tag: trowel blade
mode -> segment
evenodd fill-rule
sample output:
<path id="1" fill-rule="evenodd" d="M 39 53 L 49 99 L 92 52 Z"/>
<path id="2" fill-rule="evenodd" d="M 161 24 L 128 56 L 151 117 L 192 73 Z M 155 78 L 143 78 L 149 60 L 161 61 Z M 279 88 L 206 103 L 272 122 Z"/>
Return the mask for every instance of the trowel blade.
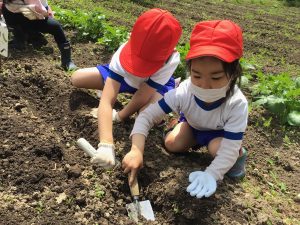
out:
<path id="1" fill-rule="evenodd" d="M 149 220 L 154 221 L 155 219 L 153 210 L 151 204 L 149 200 L 144 200 L 146 201 L 139 201 L 139 204 L 141 215 L 142 216 L 147 220 Z M 136 209 L 136 204 L 134 203 L 129 203 L 131 204 L 126 204 L 126 208 L 128 213 L 128 216 L 132 218 L 134 221 L 138 221 L 138 213 Z"/>

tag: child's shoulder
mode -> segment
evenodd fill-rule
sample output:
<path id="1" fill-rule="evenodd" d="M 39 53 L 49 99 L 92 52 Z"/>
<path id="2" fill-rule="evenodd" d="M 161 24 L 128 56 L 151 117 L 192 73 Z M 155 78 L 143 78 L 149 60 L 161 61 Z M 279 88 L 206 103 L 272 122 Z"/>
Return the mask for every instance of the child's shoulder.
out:
<path id="1" fill-rule="evenodd" d="M 234 89 L 233 95 L 231 96 L 229 100 L 229 104 L 237 104 L 248 105 L 248 101 L 247 99 L 238 86 L 235 86 Z"/>

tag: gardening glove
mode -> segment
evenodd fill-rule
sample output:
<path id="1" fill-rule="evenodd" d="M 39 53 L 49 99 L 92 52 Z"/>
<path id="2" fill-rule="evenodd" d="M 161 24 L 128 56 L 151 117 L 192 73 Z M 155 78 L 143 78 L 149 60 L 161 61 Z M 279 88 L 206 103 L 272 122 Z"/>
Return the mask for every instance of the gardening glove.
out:
<path id="1" fill-rule="evenodd" d="M 115 148 L 113 144 L 103 143 L 99 143 L 98 148 L 95 154 L 92 158 L 91 161 L 91 163 L 98 164 L 98 165 L 107 169 L 112 167 L 115 166 L 116 162 L 115 157 Z"/>
<path id="2" fill-rule="evenodd" d="M 189 192 L 191 196 L 195 196 L 198 198 L 202 198 L 203 196 L 208 197 L 212 195 L 216 191 L 217 185 L 215 178 L 207 172 L 200 171 L 196 171 L 189 174 L 189 182 L 191 182 L 191 183 L 187 188 L 187 192 Z"/>
<path id="3" fill-rule="evenodd" d="M 121 120 L 119 116 L 119 112 L 114 109 L 113 108 L 112 115 L 112 121 L 115 122 L 121 122 Z"/>

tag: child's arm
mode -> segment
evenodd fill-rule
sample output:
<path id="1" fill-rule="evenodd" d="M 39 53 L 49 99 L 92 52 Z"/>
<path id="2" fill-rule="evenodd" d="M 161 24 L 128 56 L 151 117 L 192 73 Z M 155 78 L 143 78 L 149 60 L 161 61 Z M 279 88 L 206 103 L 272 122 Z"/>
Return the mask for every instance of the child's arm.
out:
<path id="1" fill-rule="evenodd" d="M 124 158 L 122 164 L 123 170 L 124 168 L 124 173 L 128 173 L 130 172 L 129 184 L 131 185 L 135 178 L 139 169 L 143 168 L 143 156 L 145 143 L 146 137 L 142 134 L 137 134 L 139 133 L 132 135 L 132 146 L 130 152 L 127 153 Z"/>
<path id="2" fill-rule="evenodd" d="M 101 143 L 106 143 L 113 144 L 112 125 L 112 116 L 113 106 L 115 103 L 119 91 L 120 85 L 120 83 L 108 77 L 105 84 L 98 109 L 98 122 L 99 138 Z"/>
<path id="3" fill-rule="evenodd" d="M 151 87 L 147 84 L 146 83 L 142 83 L 140 87 L 133 96 L 131 100 L 119 113 L 119 115 L 121 119 L 122 120 L 129 117 L 149 103 L 150 100 L 156 91 L 157 90 Z"/>
<path id="4" fill-rule="evenodd" d="M 48 17 L 54 18 L 54 13 L 49 5 L 48 6 Z"/>
<path id="5" fill-rule="evenodd" d="M 221 142 L 215 158 L 212 162 L 206 169 L 205 171 L 209 172 L 216 180 L 222 180 L 226 172 L 233 166 L 237 159 L 239 155 L 239 151 L 241 147 L 243 136 L 247 126 L 248 110 L 248 101 L 243 97 L 240 99 L 238 99 L 231 103 L 230 109 L 226 110 L 228 113 L 227 117 L 228 117 L 227 121 L 224 127 L 224 137 Z"/>
<path id="6" fill-rule="evenodd" d="M 234 164 L 238 158 L 239 156 L 239 151 L 241 147 L 242 141 L 243 140 L 232 140 L 225 138 L 223 138 L 221 142 L 220 146 L 213 161 L 212 160 L 211 164 L 204 170 L 213 176 L 216 180 L 222 180 L 225 174 Z"/>
<path id="7" fill-rule="evenodd" d="M 147 136 L 149 131 L 156 121 L 160 121 L 166 114 L 164 110 L 160 106 L 158 102 L 149 105 L 145 110 L 140 113 L 135 122 L 134 127 L 131 133 L 132 141 L 132 146 L 130 151 L 125 156 L 122 162 L 122 166 L 126 174 L 130 172 L 130 176 L 129 183 L 131 185 L 138 171 L 143 165 L 143 157 L 145 142 Z"/>
<path id="8" fill-rule="evenodd" d="M 112 126 L 112 118 L 113 106 L 116 100 L 120 87 L 120 83 L 108 77 L 105 84 L 98 109 L 98 128 L 100 143 L 98 144 L 98 148 L 95 155 L 91 160 L 92 163 L 95 163 L 105 168 L 109 168 L 115 165 L 115 148 L 113 143 Z"/>

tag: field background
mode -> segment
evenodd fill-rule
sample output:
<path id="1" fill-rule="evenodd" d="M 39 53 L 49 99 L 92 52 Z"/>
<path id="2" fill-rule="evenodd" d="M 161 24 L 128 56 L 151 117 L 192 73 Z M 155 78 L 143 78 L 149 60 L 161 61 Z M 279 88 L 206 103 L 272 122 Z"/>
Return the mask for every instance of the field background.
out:
<path id="1" fill-rule="evenodd" d="M 90 67 L 103 63 L 108 63 L 113 51 L 103 44 L 96 44 L 98 37 L 79 38 L 80 28 L 74 27 L 61 17 L 62 9 L 78 11 L 90 15 L 96 11 L 101 11 L 112 28 L 129 31 L 137 17 L 144 11 L 150 8 L 157 7 L 169 10 L 180 22 L 184 30 L 179 46 L 184 46 L 195 23 L 203 20 L 222 19 L 230 19 L 239 24 L 244 30 L 244 61 L 250 70 L 245 72 L 252 78 L 241 88 L 249 99 L 250 107 L 249 125 L 245 135 L 244 145 L 249 151 L 246 178 L 240 182 L 235 182 L 227 178 L 220 182 L 215 196 L 205 199 L 191 198 L 186 191 L 188 174 L 192 171 L 204 169 L 212 160 L 204 149 L 181 156 L 167 155 L 162 147 L 162 128 L 153 128 L 146 143 L 145 164 L 139 175 L 141 190 L 141 199 L 147 199 L 151 201 L 156 217 L 156 222 L 141 221 L 140 224 L 259 224 L 263 225 L 280 224 L 300 224 L 300 143 L 300 134 L 299 127 L 282 123 L 278 117 L 261 107 L 257 108 L 252 105 L 253 97 L 251 87 L 257 84 L 257 73 L 261 72 L 267 76 L 286 73 L 294 79 L 300 76 L 300 8 L 287 6 L 284 1 L 266 0 L 254 0 L 194 1 L 190 0 L 176 1 L 137 0 L 109 1 L 59 1 L 51 0 L 50 5 L 57 9 L 57 16 L 65 27 L 65 31 L 72 44 L 74 62 L 80 67 Z M 107 171 L 90 164 L 89 159 L 74 143 L 78 138 L 84 137 L 97 146 L 97 122 L 90 113 L 91 108 L 97 107 L 99 101 L 95 92 L 73 88 L 69 80 L 70 74 L 63 71 L 58 67 L 60 55 L 51 35 L 47 35 L 48 45 L 38 51 L 30 46 L 23 52 L 11 50 L 9 58 L 2 58 L 0 72 L 0 224 L 133 224 L 126 212 L 125 205 L 131 201 L 127 178 L 119 167 Z M 130 148 L 129 135 L 133 125 L 133 119 L 123 124 L 114 124 L 114 133 L 117 157 L 120 161 Z M 129 100 L 127 95 L 119 97 L 116 109 L 121 107 Z M 98 23 L 92 23 L 98 29 Z"/>

